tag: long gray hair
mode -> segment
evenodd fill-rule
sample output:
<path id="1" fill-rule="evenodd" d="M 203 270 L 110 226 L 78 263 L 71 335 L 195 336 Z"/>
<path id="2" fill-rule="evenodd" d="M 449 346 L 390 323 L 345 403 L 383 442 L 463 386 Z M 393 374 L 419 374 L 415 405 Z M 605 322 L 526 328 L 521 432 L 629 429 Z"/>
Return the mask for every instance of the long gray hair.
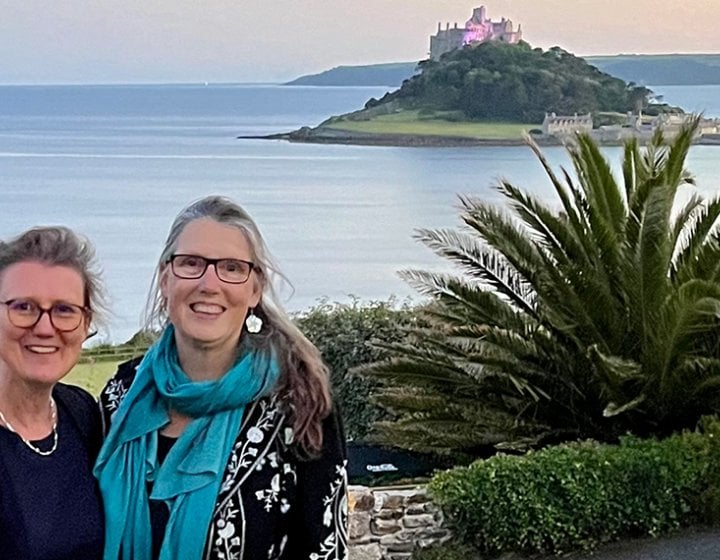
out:
<path id="1" fill-rule="evenodd" d="M 84 289 L 84 306 L 90 311 L 91 321 L 94 327 L 105 324 L 108 310 L 104 288 L 100 278 L 100 271 L 96 261 L 94 248 L 88 239 L 63 226 L 34 227 L 5 242 L 0 242 L 0 279 L 9 266 L 22 262 L 37 262 L 52 266 L 63 266 L 76 270 L 82 278 Z"/>
<path id="2" fill-rule="evenodd" d="M 288 400 L 289 410 L 292 414 L 296 440 L 308 454 L 318 453 L 322 445 L 322 432 L 321 421 L 330 412 L 331 402 L 328 371 L 317 349 L 295 325 L 279 303 L 274 286 L 274 279 L 285 279 L 275 263 L 255 222 L 245 210 L 230 199 L 219 196 L 208 196 L 189 205 L 178 214 L 171 227 L 153 277 L 145 312 L 145 328 L 151 331 L 164 328 L 168 325 L 167 303 L 160 290 L 160 277 L 170 258 L 176 249 L 180 235 L 187 225 L 198 219 L 211 219 L 223 225 L 234 227 L 243 233 L 250 247 L 251 256 L 261 289 L 261 299 L 253 312 L 264 322 L 261 333 L 250 335 L 243 326 L 242 341 L 259 351 L 274 352 L 280 361 L 282 372 L 280 387 L 281 394 Z"/>

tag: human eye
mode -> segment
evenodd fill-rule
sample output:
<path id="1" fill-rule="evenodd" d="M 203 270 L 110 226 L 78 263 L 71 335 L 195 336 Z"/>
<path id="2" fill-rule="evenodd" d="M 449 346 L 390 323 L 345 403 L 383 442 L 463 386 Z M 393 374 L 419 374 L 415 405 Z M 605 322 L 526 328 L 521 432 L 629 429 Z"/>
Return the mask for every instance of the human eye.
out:
<path id="1" fill-rule="evenodd" d="M 235 277 L 242 278 L 246 277 L 250 271 L 250 264 L 245 261 L 237 259 L 224 259 L 220 264 L 221 267 L 226 273 Z"/>
<path id="2" fill-rule="evenodd" d="M 16 299 L 9 303 L 10 310 L 16 313 L 21 314 L 29 315 L 30 316 L 36 314 L 38 310 L 38 305 L 31 300 L 25 299 Z"/>
<path id="3" fill-rule="evenodd" d="M 81 313 L 81 308 L 73 304 L 63 303 L 65 302 L 61 302 L 53 305 L 52 311 L 53 315 L 60 317 L 73 317 Z"/>
<path id="4" fill-rule="evenodd" d="M 226 259 L 221 262 L 222 268 L 228 272 L 237 272 L 241 271 L 242 267 L 242 261 L 231 259 Z"/>
<path id="5" fill-rule="evenodd" d="M 193 255 L 178 255 L 175 260 L 175 265 L 183 268 L 192 269 L 197 269 L 202 267 L 204 263 L 204 259 L 201 257 Z"/>

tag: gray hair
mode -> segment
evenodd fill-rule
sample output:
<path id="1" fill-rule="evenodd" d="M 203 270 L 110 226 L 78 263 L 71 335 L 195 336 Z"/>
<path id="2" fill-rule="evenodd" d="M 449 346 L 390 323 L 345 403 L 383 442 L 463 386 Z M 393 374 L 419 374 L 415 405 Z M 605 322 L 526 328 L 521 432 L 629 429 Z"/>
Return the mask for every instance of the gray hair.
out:
<path id="1" fill-rule="evenodd" d="M 211 219 L 221 224 L 236 228 L 244 234 L 251 251 L 251 256 L 261 289 L 261 299 L 253 311 L 263 322 L 262 332 L 254 334 L 244 333 L 238 344 L 245 344 L 261 352 L 273 353 L 280 361 L 282 374 L 278 390 L 283 395 L 288 398 L 296 440 L 304 451 L 310 456 L 316 454 L 321 449 L 323 440 L 322 419 L 328 415 L 332 406 L 328 370 L 318 350 L 302 333 L 279 304 L 273 286 L 273 279 L 280 278 L 287 281 L 274 263 L 257 226 L 247 212 L 230 199 L 218 196 L 209 196 L 191 204 L 181 211 L 172 225 L 153 277 L 145 314 L 145 327 L 151 332 L 158 328 L 165 328 L 169 321 L 166 303 L 160 289 L 160 276 L 177 246 L 179 236 L 188 224 L 199 219 Z"/>
<path id="2" fill-rule="evenodd" d="M 99 268 L 96 261 L 94 248 L 88 239 L 63 226 L 34 227 L 5 242 L 0 242 L 0 279 L 9 266 L 22 262 L 37 262 L 53 266 L 64 266 L 76 270 L 82 278 L 84 287 L 84 306 L 90 310 L 93 324 L 104 324 L 107 308 L 105 291 L 101 281 Z"/>
<path id="3" fill-rule="evenodd" d="M 256 223 L 244 209 L 230 199 L 220 196 L 208 196 L 190 204 L 179 213 L 172 224 L 156 267 L 145 310 L 145 328 L 150 331 L 164 328 L 168 322 L 166 303 L 160 289 L 160 274 L 177 248 L 178 240 L 185 227 L 192 222 L 199 219 L 211 219 L 218 223 L 238 229 L 245 237 L 250 248 L 252 260 L 254 264 L 253 270 L 257 273 L 262 295 L 260 303 L 256 309 L 277 322 L 291 322 L 279 304 L 273 281 L 279 279 L 290 284 L 275 263 Z"/>

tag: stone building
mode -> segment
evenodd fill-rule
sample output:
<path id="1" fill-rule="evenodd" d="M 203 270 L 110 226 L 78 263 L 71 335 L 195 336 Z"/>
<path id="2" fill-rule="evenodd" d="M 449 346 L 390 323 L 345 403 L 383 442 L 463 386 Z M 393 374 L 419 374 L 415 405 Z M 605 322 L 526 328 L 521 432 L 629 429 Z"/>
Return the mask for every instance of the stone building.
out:
<path id="1" fill-rule="evenodd" d="M 485 6 L 473 9 L 472 17 L 465 24 L 465 28 L 459 28 L 456 22 L 451 29 L 449 22 L 443 30 L 439 22 L 437 33 L 430 38 L 430 58 L 436 60 L 444 53 L 460 48 L 466 45 L 473 45 L 489 41 L 500 41 L 514 44 L 519 42 L 522 38 L 522 33 L 520 25 L 515 31 L 511 20 L 503 18 L 499 21 L 492 21 L 487 17 Z"/>
<path id="2" fill-rule="evenodd" d="M 590 133 L 593 128 L 593 122 L 591 114 L 567 116 L 559 116 L 554 113 L 550 113 L 545 115 L 542 125 L 543 136 L 553 136 L 558 137 L 570 135 L 579 132 L 585 132 Z"/>

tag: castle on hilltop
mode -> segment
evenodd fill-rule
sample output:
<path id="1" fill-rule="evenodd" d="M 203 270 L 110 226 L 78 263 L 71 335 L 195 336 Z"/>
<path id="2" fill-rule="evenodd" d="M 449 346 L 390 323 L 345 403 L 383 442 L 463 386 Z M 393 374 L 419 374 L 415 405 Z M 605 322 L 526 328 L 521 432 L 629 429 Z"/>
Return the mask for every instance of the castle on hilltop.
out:
<path id="1" fill-rule="evenodd" d="M 430 58 L 435 61 L 444 53 L 460 48 L 466 45 L 472 45 L 490 41 L 498 41 L 515 44 L 522 39 L 521 25 L 515 31 L 511 20 L 503 18 L 499 21 L 491 21 L 486 15 L 486 10 L 484 6 L 474 9 L 472 16 L 465 24 L 465 28 L 458 28 L 457 22 L 452 29 L 448 22 L 443 30 L 439 22 L 437 33 L 430 37 Z"/>

